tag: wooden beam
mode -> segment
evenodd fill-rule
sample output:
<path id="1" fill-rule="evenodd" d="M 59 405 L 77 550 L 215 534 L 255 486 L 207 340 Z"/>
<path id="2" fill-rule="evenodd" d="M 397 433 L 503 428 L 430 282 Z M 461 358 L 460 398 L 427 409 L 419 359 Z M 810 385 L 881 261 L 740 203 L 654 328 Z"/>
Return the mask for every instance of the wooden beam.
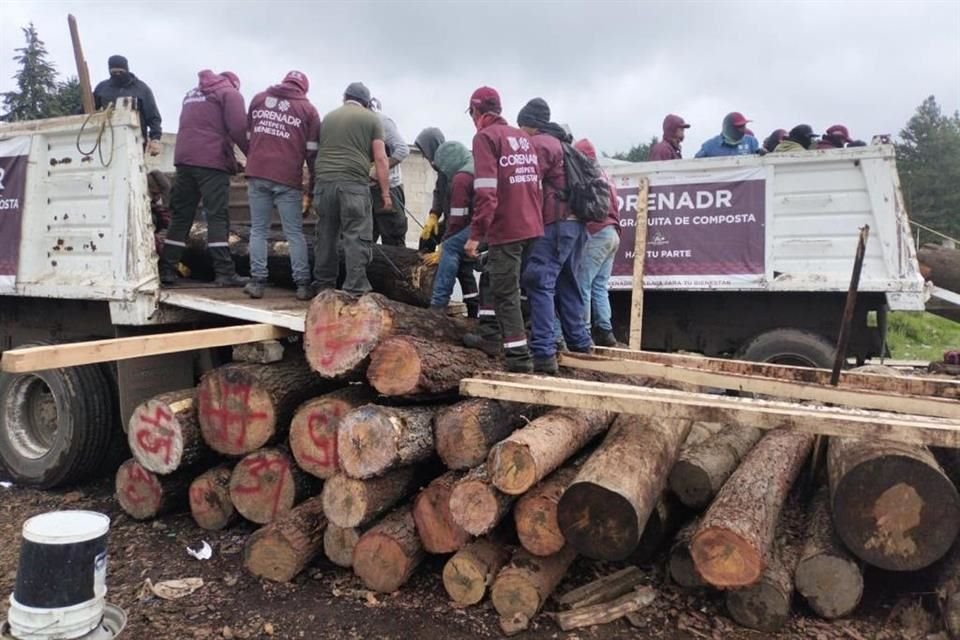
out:
<path id="1" fill-rule="evenodd" d="M 858 408 L 945 418 L 960 420 L 960 403 L 954 400 L 919 396 L 913 396 L 868 390 L 853 390 L 801 382 L 774 379 L 744 374 L 714 372 L 650 362 L 625 360 L 581 354 L 563 353 L 559 364 L 567 367 L 625 375 L 639 375 L 704 387 L 715 387 L 742 392 L 777 396 L 781 398 L 828 403 Z"/>
<path id="2" fill-rule="evenodd" d="M 631 313 L 629 336 L 629 344 L 632 349 L 640 350 L 642 346 L 642 331 L 644 296 L 643 282 L 645 266 L 649 182 L 649 178 L 643 176 L 640 180 L 635 227 L 634 262 Z"/>
<path id="3" fill-rule="evenodd" d="M 291 334 L 290 330 L 266 324 L 251 324 L 208 329 L 166 333 L 44 346 L 28 347 L 4 351 L 0 363 L 0 370 L 10 373 L 21 373 L 164 354 L 282 338 Z"/>
<path id="4" fill-rule="evenodd" d="M 696 355 L 673 354 L 614 348 L 595 347 L 594 354 L 616 359 L 657 363 L 707 371 L 761 376 L 771 378 L 824 385 L 830 385 L 831 370 L 820 369 L 765 363 L 759 363 L 721 358 L 713 358 Z M 840 388 L 871 390 L 922 396 L 960 399 L 960 382 L 948 379 L 918 376 L 898 377 L 870 373 L 842 372 L 839 384 Z"/>
<path id="5" fill-rule="evenodd" d="M 861 438 L 877 438 L 910 444 L 960 448 L 960 422 L 936 418 L 834 407 L 803 405 L 786 402 L 743 398 L 605 383 L 526 375 L 489 373 L 483 377 L 462 380 L 460 390 L 462 395 L 581 409 L 601 410 L 670 419 L 684 419 L 750 426 L 766 430 L 781 428 L 822 435 Z"/>
<path id="6" fill-rule="evenodd" d="M 82 51 L 77 22 L 74 16 L 71 13 L 68 17 L 68 22 L 78 75 L 81 100 L 84 113 L 89 114 L 95 112 L 95 107 L 88 67 Z"/>

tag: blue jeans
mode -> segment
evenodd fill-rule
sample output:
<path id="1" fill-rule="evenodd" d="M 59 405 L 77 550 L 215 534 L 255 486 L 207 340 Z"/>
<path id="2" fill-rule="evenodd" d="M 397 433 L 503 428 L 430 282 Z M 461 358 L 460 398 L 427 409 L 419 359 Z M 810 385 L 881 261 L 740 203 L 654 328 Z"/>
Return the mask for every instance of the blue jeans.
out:
<path id="1" fill-rule="evenodd" d="M 440 260 L 435 277 L 431 301 L 431 307 L 446 307 L 449 303 L 460 269 L 461 263 L 464 257 L 464 247 L 470 235 L 470 227 L 468 226 L 443 241 Z"/>
<path id="2" fill-rule="evenodd" d="M 293 280 L 298 285 L 308 285 L 311 281 L 311 275 L 307 245 L 303 231 L 302 210 L 302 190 L 269 180 L 257 178 L 248 178 L 248 193 L 251 221 L 251 231 L 249 245 L 251 277 L 255 280 L 266 281 L 268 277 L 267 256 L 267 234 L 270 227 L 273 207 L 277 207 L 284 235 L 288 241 Z"/>
<path id="3" fill-rule="evenodd" d="M 587 238 L 579 268 L 577 272 L 577 278 L 585 305 L 585 319 L 588 325 L 603 331 L 612 331 L 611 312 L 608 289 L 609 280 L 611 275 L 614 259 L 620 243 L 620 238 L 615 226 L 606 226 Z"/>
<path id="4" fill-rule="evenodd" d="M 530 346 L 534 357 L 542 359 L 556 354 L 555 316 L 559 315 L 563 334 L 569 348 L 578 351 L 590 350 L 592 343 L 584 318 L 584 305 L 576 275 L 586 237 L 586 231 L 583 223 L 572 220 L 565 220 L 546 225 L 543 236 L 535 240 L 523 273 L 522 284 L 529 298 L 531 335 Z"/>

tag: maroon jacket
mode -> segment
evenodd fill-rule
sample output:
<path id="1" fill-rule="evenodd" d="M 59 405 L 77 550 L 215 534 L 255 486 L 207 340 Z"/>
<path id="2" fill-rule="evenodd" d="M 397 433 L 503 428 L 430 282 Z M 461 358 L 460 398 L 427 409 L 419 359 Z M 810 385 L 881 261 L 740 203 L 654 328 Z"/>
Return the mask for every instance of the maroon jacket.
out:
<path id="1" fill-rule="evenodd" d="M 562 143 L 555 137 L 546 133 L 538 133 L 531 138 L 537 153 L 542 184 L 543 198 L 543 222 L 544 226 L 560 220 L 567 219 L 571 214 L 562 196 L 566 191 L 566 181 Z"/>
<path id="2" fill-rule="evenodd" d="M 537 155 L 533 144 L 524 132 L 511 126 L 499 115 L 485 114 L 473 139 L 472 148 L 475 166 L 473 218 L 471 222 L 471 240 L 484 241 L 491 245 L 500 245 L 543 236 L 542 201 Z"/>
<path id="3" fill-rule="evenodd" d="M 609 185 L 610 193 L 610 202 L 607 216 L 603 221 L 587 223 L 587 232 L 592 235 L 608 226 L 615 226 L 618 235 L 621 233 L 619 209 L 619 204 L 616 186 L 604 170 L 601 167 L 600 172 Z M 593 161 L 597 163 L 596 150 L 589 140 L 584 138 L 575 142 L 574 147 Z"/>
<path id="4" fill-rule="evenodd" d="M 464 171 L 455 174 L 450 185 L 449 213 L 446 219 L 445 231 L 443 239 L 445 240 L 462 230 L 470 224 L 474 197 L 474 175 Z"/>
<path id="5" fill-rule="evenodd" d="M 226 76 L 204 70 L 199 73 L 199 85 L 187 93 L 183 100 L 175 149 L 174 164 L 208 168 L 234 173 L 237 168 L 233 148 L 234 143 L 247 153 L 246 118 L 243 97 Z"/>
<path id="6" fill-rule="evenodd" d="M 652 146 L 649 155 L 649 161 L 660 161 L 682 159 L 681 151 L 673 146 L 670 142 L 663 140 Z"/>
<path id="7" fill-rule="evenodd" d="M 247 156 L 246 176 L 262 178 L 298 189 L 303 189 L 303 164 L 307 163 L 310 176 L 310 187 L 308 191 L 312 193 L 315 161 L 317 154 L 321 120 L 316 108 L 311 104 L 303 90 L 292 82 L 284 82 L 256 95 L 251 102 L 248 114 L 249 150 Z"/>

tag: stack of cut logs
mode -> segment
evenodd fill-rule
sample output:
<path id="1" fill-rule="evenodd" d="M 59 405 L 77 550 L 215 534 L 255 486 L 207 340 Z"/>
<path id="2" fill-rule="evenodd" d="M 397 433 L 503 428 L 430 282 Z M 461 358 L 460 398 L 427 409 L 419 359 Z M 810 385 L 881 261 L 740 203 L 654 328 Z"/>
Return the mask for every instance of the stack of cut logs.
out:
<path id="1" fill-rule="evenodd" d="M 817 492 L 803 471 L 814 446 L 814 436 L 783 430 L 763 433 L 752 428 L 457 398 L 459 380 L 499 365 L 481 352 L 460 347 L 463 322 L 372 293 L 358 298 L 330 290 L 317 296 L 308 310 L 302 351 L 282 357 L 270 349 L 245 349 L 244 358 L 271 362 L 235 362 L 208 372 L 197 388 L 159 395 L 138 407 L 127 429 L 133 457 L 116 474 L 117 499 L 129 515 L 145 520 L 188 505 L 199 527 L 221 530 L 242 518 L 263 526 L 249 537 L 242 560 L 249 573 L 276 581 L 290 581 L 320 555 L 354 571 L 369 589 L 389 593 L 402 587 L 428 554 L 450 554 L 442 573 L 443 585 L 456 606 L 476 605 L 489 595 L 506 632 L 523 629 L 542 609 L 577 557 L 642 565 L 663 549 L 672 580 L 681 587 L 723 589 L 730 616 L 745 626 L 773 632 L 788 620 L 795 590 L 818 615 L 830 619 L 850 614 L 860 601 L 865 563 L 890 571 L 912 571 L 942 562 L 941 604 L 953 639 L 960 633 L 960 549 L 948 555 L 960 528 L 960 497 L 950 473 L 960 473 L 957 456 L 919 446 L 831 438 L 827 447 L 827 484 Z M 600 582 L 557 597 L 556 621 L 565 629 L 605 622 L 630 613 L 652 601 L 654 591 L 641 583 L 644 573 L 630 566 Z"/>

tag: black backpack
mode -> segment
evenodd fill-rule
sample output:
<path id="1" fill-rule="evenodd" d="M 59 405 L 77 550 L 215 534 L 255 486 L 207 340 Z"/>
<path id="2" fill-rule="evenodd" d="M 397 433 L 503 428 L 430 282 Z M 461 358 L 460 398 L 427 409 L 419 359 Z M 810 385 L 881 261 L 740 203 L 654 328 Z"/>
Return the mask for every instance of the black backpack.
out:
<path id="1" fill-rule="evenodd" d="M 565 199 L 572 213 L 582 222 L 601 222 L 607 217 L 610 204 L 610 185 L 603 177 L 597 164 L 567 142 L 562 142 L 567 189 Z"/>

